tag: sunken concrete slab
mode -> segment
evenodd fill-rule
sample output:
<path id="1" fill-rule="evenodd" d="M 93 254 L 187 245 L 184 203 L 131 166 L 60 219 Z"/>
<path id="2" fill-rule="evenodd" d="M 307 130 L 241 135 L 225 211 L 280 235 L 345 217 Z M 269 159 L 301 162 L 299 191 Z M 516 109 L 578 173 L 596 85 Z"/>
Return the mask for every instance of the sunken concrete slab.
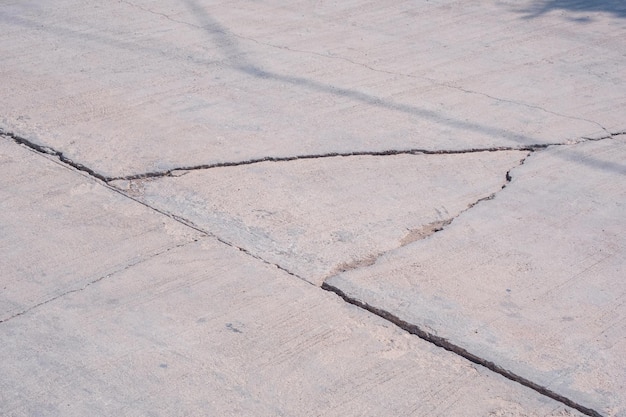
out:
<path id="1" fill-rule="evenodd" d="M 389 313 L 503 368 L 609 416 L 626 415 L 626 292 L 625 268 L 626 232 L 626 135 L 609 140 L 551 148 L 531 155 L 522 167 L 512 170 L 512 182 L 492 200 L 482 202 L 464 213 L 441 232 L 382 256 L 370 267 L 350 271 L 331 278 L 326 285 L 340 290 L 349 297 Z"/>
<path id="2" fill-rule="evenodd" d="M 181 172 L 166 177 L 111 182 L 116 187 L 151 206 L 189 221 L 196 226 L 265 260 L 274 263 L 319 286 L 324 279 L 340 271 L 372 263 L 379 254 L 426 236 L 478 201 L 500 190 L 507 181 L 507 171 L 521 163 L 528 153 L 520 151 L 501 151 L 437 155 L 397 155 L 337 157 L 295 160 L 287 162 L 266 162 L 248 165 Z"/>
<path id="3" fill-rule="evenodd" d="M 95 0 L 27 0 L 0 4 L 0 78 L 0 129 L 49 147 L 109 178 L 208 164 L 243 161 L 269 157 L 414 149 L 443 150 L 526 146 L 602 136 L 626 129 L 622 118 L 626 110 L 626 26 L 619 2 L 589 10 L 564 2 L 538 7 L 540 0 L 516 2 L 479 2 L 454 1 L 320 2 L 232 1 L 217 4 L 205 0 L 163 1 L 140 0 L 103 3 Z"/>
<path id="4" fill-rule="evenodd" d="M 0 415 L 14 417 L 39 415 L 158 416 L 434 416 L 579 416 L 575 411 L 404 332 L 389 323 L 343 302 L 335 295 L 308 284 L 213 239 L 208 238 L 177 248 L 111 275 L 81 291 L 74 292 L 0 324 L 0 375 Z"/>
<path id="5" fill-rule="evenodd" d="M 17 144 L 9 138 L 0 135 L 0 322 L 70 291 L 76 291 L 108 275 L 155 255 L 198 238 L 201 234 L 122 195 L 92 178 L 86 177 L 58 163 Z"/>

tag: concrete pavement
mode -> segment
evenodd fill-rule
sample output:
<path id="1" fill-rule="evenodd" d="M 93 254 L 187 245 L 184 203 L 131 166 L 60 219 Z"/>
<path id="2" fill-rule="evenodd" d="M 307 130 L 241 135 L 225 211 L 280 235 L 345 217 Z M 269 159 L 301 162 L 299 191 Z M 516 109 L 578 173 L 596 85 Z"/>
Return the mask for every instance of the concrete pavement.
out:
<path id="1" fill-rule="evenodd" d="M 298 2 L 120 1 L 105 3 L 81 0 L 47 1 L 0 1 L 0 335 L 0 414 L 12 416 L 154 415 L 381 416 L 413 415 L 626 416 L 626 307 L 625 259 L 626 247 L 626 6 L 619 2 L 529 0 L 524 2 Z"/>

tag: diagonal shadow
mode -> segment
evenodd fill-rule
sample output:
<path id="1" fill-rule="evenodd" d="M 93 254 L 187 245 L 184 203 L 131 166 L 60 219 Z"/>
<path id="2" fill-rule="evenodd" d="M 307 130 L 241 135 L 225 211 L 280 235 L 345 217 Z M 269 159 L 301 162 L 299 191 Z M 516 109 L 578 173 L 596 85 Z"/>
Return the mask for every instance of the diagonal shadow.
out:
<path id="1" fill-rule="evenodd" d="M 604 12 L 609 13 L 618 18 L 626 18 L 626 0 L 536 0 L 534 4 L 523 11 L 528 14 L 524 18 L 535 18 L 555 10 L 564 10 L 576 12 Z M 587 22 L 590 18 L 574 19 Z"/>
<path id="2" fill-rule="evenodd" d="M 233 34 L 214 19 L 210 17 L 204 9 L 192 0 L 184 0 L 190 10 L 199 20 L 201 25 L 191 25 L 201 28 L 210 36 L 210 40 L 216 44 L 222 52 L 223 60 L 212 60 L 195 57 L 181 51 L 177 53 L 157 48 L 144 47 L 128 41 L 124 41 L 94 33 L 78 32 L 71 29 L 56 26 L 42 25 L 38 22 L 20 17 L 0 14 L 0 21 L 13 25 L 24 27 L 35 30 L 48 32 L 63 37 L 72 37 L 79 40 L 95 42 L 121 49 L 138 52 L 144 52 L 148 51 L 161 58 L 185 60 L 200 66 L 217 65 L 260 79 L 285 83 L 301 88 L 347 98 L 370 105 L 430 120 L 445 126 L 471 131 L 497 138 L 503 138 L 526 145 L 543 142 L 539 139 L 501 128 L 495 127 L 458 119 L 412 105 L 399 103 L 352 89 L 340 87 L 299 76 L 286 75 L 268 71 L 250 62 Z"/>
<path id="3" fill-rule="evenodd" d="M 542 142 L 539 139 L 513 132 L 509 130 L 448 117 L 436 112 L 410 105 L 395 102 L 352 89 L 340 87 L 299 76 L 281 74 L 265 70 L 261 67 L 251 62 L 239 46 L 236 36 L 208 13 L 206 9 L 193 0 L 182 0 L 189 10 L 197 20 L 199 25 L 209 36 L 211 41 L 221 48 L 232 69 L 256 78 L 290 84 L 301 88 L 343 97 L 370 105 L 427 119 L 454 128 L 472 131 L 498 138 L 504 138 L 525 144 Z"/>
<path id="4" fill-rule="evenodd" d="M 353 100 L 390 110 L 430 119 L 455 128 L 469 130 L 498 137 L 502 137 L 526 144 L 530 141 L 539 142 L 533 138 L 502 129 L 445 117 L 438 113 L 428 110 L 387 100 L 351 89 L 341 88 L 302 77 L 281 74 L 267 71 L 251 63 L 238 45 L 237 37 L 208 13 L 205 8 L 201 6 L 194 0 L 183 0 L 192 14 L 196 17 L 198 23 L 210 36 L 212 41 L 222 49 L 226 57 L 233 57 L 231 64 L 233 69 L 257 78 L 282 82 L 317 91 L 349 98 Z M 626 166 L 596 159 L 579 153 L 577 161 L 600 171 L 609 171 L 621 174 L 625 172 Z M 552 0 L 552 2 L 590 4 L 595 2 L 591 0 L 577 1 L 573 0 Z M 570 152 L 576 154 L 575 150 Z M 571 157 L 566 159 L 571 161 Z"/>
<path id="5" fill-rule="evenodd" d="M 445 126 L 471 131 L 497 138 L 505 138 L 525 145 L 541 143 L 542 140 L 501 128 L 458 119 L 416 106 L 399 103 L 355 90 L 336 86 L 303 77 L 281 74 L 265 70 L 250 61 L 247 54 L 240 47 L 236 36 L 220 23 L 209 15 L 207 11 L 194 0 L 183 0 L 190 12 L 198 19 L 199 25 L 190 25 L 204 30 L 223 55 L 223 59 L 209 59 L 192 56 L 182 50 L 175 48 L 169 48 L 165 51 L 161 48 L 142 45 L 91 32 L 79 32 L 75 30 L 58 26 L 44 25 L 37 21 L 17 16 L 11 16 L 4 13 L 0 14 L 0 22 L 11 25 L 49 33 L 63 38 L 70 37 L 85 42 L 97 43 L 132 52 L 150 53 L 156 56 L 170 60 L 183 60 L 204 67 L 215 65 L 228 68 L 259 79 L 291 84 L 296 87 L 347 98 L 373 106 L 427 119 Z M 612 169 L 619 171 L 619 167 L 612 167 Z"/>

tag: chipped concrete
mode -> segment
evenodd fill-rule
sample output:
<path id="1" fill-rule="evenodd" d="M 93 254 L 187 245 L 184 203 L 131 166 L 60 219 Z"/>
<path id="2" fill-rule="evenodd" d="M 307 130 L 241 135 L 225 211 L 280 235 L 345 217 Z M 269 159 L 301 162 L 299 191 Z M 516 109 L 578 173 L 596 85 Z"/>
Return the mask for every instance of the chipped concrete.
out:
<path id="1" fill-rule="evenodd" d="M 290 162 L 266 162 L 250 165 L 194 171 L 175 177 L 110 182 L 149 206 L 180 216 L 201 229 L 282 267 L 310 282 L 320 285 L 325 278 L 337 272 L 373 261 L 380 254 L 403 245 L 426 225 L 448 222 L 468 207 L 502 189 L 507 180 L 507 172 L 526 157 L 527 151 L 501 151 L 435 155 L 357 156 L 299 160 Z"/>
<path id="2" fill-rule="evenodd" d="M 419 241 L 382 256 L 375 265 L 335 276 L 327 281 L 328 288 L 339 290 L 348 297 L 392 314 L 432 335 L 515 374 L 608 415 L 624 415 L 626 403 L 623 397 L 626 369 L 622 359 L 626 354 L 626 312 L 623 308 L 626 292 L 623 276 L 623 254 L 626 249 L 626 164 L 626 136 L 608 140 L 554 148 L 532 155 L 525 165 L 512 171 L 511 184 L 493 199 L 464 213 L 451 225 L 427 241 Z"/>
<path id="3" fill-rule="evenodd" d="M 238 0 L 218 4 L 205 0 L 126 0 L 104 3 L 91 0 L 11 0 L 0 3 L 0 249 L 0 333 L 5 341 L 0 352 L 0 414 L 13 416 L 50 415 L 401 415 L 624 416 L 623 355 L 626 327 L 620 271 L 624 271 L 622 189 L 626 99 L 626 6 L 621 2 L 526 0 L 519 2 L 405 1 L 287 2 Z"/>
<path id="4" fill-rule="evenodd" d="M 414 337 L 380 319 L 352 307 L 333 296 L 211 239 L 176 249 L 113 275 L 81 292 L 71 294 L 30 313 L 0 325 L 1 338 L 11 342 L 0 345 L 0 412 L 5 416 L 62 415 L 70 417 L 88 415 L 115 416 L 146 412 L 150 415 L 340 416 L 423 415 L 457 416 L 474 415 L 580 416 L 569 408 Z"/>

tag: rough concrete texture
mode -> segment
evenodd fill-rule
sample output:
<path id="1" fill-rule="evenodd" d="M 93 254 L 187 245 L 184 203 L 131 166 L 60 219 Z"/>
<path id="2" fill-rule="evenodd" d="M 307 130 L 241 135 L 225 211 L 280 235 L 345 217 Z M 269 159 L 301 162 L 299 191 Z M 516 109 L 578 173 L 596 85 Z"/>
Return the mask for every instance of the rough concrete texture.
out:
<path id="1" fill-rule="evenodd" d="M 0 413 L 4 416 L 61 415 L 66 416 L 206 416 L 468 416 L 564 416 L 581 415 L 556 402 L 408 334 L 385 321 L 346 304 L 335 295 L 323 291 L 210 238 L 184 246 L 116 273 L 86 288 L 2 324 L 0 352 Z"/>
<path id="2" fill-rule="evenodd" d="M 626 417 L 624 295 L 626 81 L 626 4 L 623 0 L 421 1 L 337 1 L 83 0 L 0 0 L 0 335 L 0 415 L 378 415 L 573 415 Z M 336 290 L 344 300 L 323 290 Z"/>
<path id="3" fill-rule="evenodd" d="M 0 128 L 63 152 L 68 158 L 92 168 L 107 178 L 213 163 L 336 152 L 364 152 L 400 149 L 452 149 L 514 147 L 576 140 L 588 136 L 602 136 L 624 127 L 626 71 L 624 5 L 615 1 L 599 10 L 585 10 L 584 2 L 576 2 L 578 11 L 565 13 L 549 1 L 493 2 L 442 1 L 418 2 L 328 2 L 230 1 L 217 4 L 205 0 L 120 1 L 103 5 L 99 1 L 73 0 L 54 1 L 31 0 L 2 2 L 0 49 L 4 56 L 0 71 Z"/>
<path id="4" fill-rule="evenodd" d="M 626 246 L 626 135 L 612 140 L 585 143 L 569 147 L 554 147 L 529 157 L 523 166 L 512 171 L 512 182 L 492 200 L 483 202 L 463 214 L 441 232 L 383 256 L 371 267 L 342 274 L 328 280 L 328 284 L 359 300 L 388 312 L 502 367 L 608 415 L 626 415 L 626 337 L 626 282 L 624 278 L 624 255 Z"/>
<path id="5" fill-rule="evenodd" d="M 0 136 L 0 254 L 0 322 L 42 303 L 80 289 L 117 271 L 195 239 L 201 234 L 125 197 L 90 178 L 78 175 L 56 161 L 48 160 L 28 149 L 18 145 L 8 138 Z"/>
<path id="6" fill-rule="evenodd" d="M 300 277 L 319 285 L 329 276 L 339 271 L 372 264 L 378 255 L 428 235 L 480 200 L 500 190 L 507 181 L 507 172 L 521 162 L 529 153 L 521 151 L 502 151 L 446 155 L 357 156 L 299 160 L 287 162 L 267 162 L 250 165 L 174 173 L 175 177 L 149 178 L 130 181 L 115 181 L 110 183 L 149 205 L 184 218 L 198 227 L 250 252 L 256 256 L 281 266 Z"/>

